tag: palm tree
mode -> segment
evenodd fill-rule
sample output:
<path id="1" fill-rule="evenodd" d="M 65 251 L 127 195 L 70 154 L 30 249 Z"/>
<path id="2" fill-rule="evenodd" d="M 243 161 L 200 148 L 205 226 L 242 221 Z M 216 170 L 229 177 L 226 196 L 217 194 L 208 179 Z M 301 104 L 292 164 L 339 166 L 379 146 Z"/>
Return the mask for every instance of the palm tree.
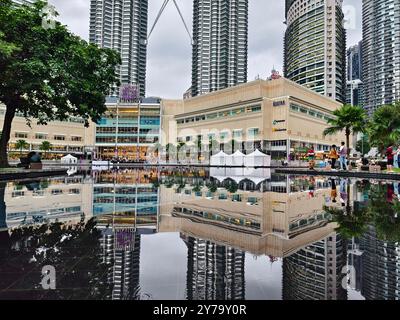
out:
<path id="1" fill-rule="evenodd" d="M 45 153 L 45 157 L 46 159 L 47 152 L 52 149 L 52 144 L 48 141 L 43 141 L 40 146 L 39 149 Z"/>
<path id="2" fill-rule="evenodd" d="M 340 132 L 345 131 L 346 138 L 347 154 L 349 157 L 350 153 L 350 135 L 365 131 L 366 121 L 366 114 L 364 109 L 358 106 L 347 105 L 343 105 L 340 109 L 335 110 L 333 113 L 336 118 L 328 120 L 328 124 L 331 126 L 324 130 L 323 134 L 324 136 L 336 134 Z"/>
<path id="3" fill-rule="evenodd" d="M 386 105 L 378 108 L 375 112 L 370 122 L 367 127 L 368 134 L 370 139 L 371 145 L 379 148 L 380 152 L 382 152 L 386 146 L 394 144 L 399 141 L 400 137 L 400 102 L 395 103 L 397 104 L 391 105 Z"/>
<path id="4" fill-rule="evenodd" d="M 166 146 L 166 161 L 169 162 L 170 160 L 170 156 L 172 153 L 176 154 L 176 149 L 174 145 L 175 144 L 169 143 Z"/>
<path id="5" fill-rule="evenodd" d="M 20 151 L 20 156 L 22 156 L 22 150 L 28 148 L 29 144 L 24 140 L 21 139 L 21 140 L 16 141 L 15 145 L 15 149 L 21 150 Z"/>

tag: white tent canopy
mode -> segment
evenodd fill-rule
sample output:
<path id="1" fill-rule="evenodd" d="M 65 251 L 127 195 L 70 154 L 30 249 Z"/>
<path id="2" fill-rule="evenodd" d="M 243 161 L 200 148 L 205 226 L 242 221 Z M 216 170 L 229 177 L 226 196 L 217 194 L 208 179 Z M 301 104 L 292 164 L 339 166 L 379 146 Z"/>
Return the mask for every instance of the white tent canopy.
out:
<path id="1" fill-rule="evenodd" d="M 70 154 L 68 154 L 68 155 L 62 158 L 61 159 L 61 163 L 64 164 L 76 164 L 78 163 L 78 159 Z"/>
<path id="2" fill-rule="evenodd" d="M 270 156 L 263 153 L 257 149 L 257 150 L 250 154 L 245 156 L 244 161 L 244 165 L 247 167 L 259 167 L 263 166 L 265 167 L 269 167 L 271 163 L 271 158 Z"/>
<path id="3" fill-rule="evenodd" d="M 235 166 L 243 166 L 244 164 L 244 160 L 245 156 L 241 151 L 237 150 L 234 154 L 231 155 L 232 159 L 232 165 Z"/>
<path id="4" fill-rule="evenodd" d="M 216 166 L 226 166 L 226 159 L 228 156 L 225 152 L 221 151 L 218 154 L 211 156 L 210 163 L 211 165 Z"/>

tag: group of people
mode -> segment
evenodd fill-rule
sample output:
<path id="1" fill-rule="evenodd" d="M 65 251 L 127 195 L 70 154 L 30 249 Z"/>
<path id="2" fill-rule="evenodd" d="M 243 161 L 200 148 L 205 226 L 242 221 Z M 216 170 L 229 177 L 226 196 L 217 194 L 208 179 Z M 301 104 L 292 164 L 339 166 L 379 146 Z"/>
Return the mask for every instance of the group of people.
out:
<path id="1" fill-rule="evenodd" d="M 327 159 L 330 163 L 332 170 L 335 170 L 337 161 L 339 160 L 340 166 L 340 170 L 347 170 L 348 168 L 347 160 L 348 154 L 348 150 L 345 144 L 345 142 L 342 142 L 340 147 L 339 148 L 335 145 L 332 145 L 328 154 Z M 310 148 L 307 153 L 309 160 L 309 169 L 314 171 L 315 167 L 315 152 L 313 148 Z"/>

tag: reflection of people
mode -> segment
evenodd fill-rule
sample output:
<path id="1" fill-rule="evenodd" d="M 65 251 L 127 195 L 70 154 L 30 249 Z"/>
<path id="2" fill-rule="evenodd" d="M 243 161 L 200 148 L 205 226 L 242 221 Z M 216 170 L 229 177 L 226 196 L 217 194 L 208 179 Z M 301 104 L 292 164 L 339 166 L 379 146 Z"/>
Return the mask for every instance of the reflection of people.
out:
<path id="1" fill-rule="evenodd" d="M 348 199 L 347 188 L 347 183 L 346 179 L 341 179 L 340 182 L 340 199 L 342 206 L 345 206 Z"/>
<path id="2" fill-rule="evenodd" d="M 313 198 L 314 197 L 315 187 L 315 181 L 314 177 L 311 177 L 310 180 L 309 190 L 309 194 L 310 198 Z"/>
<path id="3" fill-rule="evenodd" d="M 337 190 L 336 183 L 335 179 L 331 179 L 331 200 L 334 204 L 335 203 L 337 202 L 336 198 L 337 196 Z"/>
<path id="4" fill-rule="evenodd" d="M 390 203 L 392 203 L 394 199 L 394 195 L 395 191 L 394 188 L 394 184 L 392 183 L 388 183 L 387 186 L 387 201 Z"/>

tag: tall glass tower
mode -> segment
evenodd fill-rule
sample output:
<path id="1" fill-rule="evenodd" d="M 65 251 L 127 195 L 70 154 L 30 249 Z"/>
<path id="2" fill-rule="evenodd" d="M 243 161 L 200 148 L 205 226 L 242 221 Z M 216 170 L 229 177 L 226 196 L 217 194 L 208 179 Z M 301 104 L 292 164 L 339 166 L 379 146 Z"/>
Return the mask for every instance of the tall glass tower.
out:
<path id="1" fill-rule="evenodd" d="M 286 21 L 287 27 L 284 44 L 284 73 L 285 77 L 323 95 L 327 96 L 340 102 L 345 102 L 346 82 L 346 33 L 344 27 L 344 15 L 342 9 L 342 4 L 343 0 L 286 0 Z"/>
<path id="2" fill-rule="evenodd" d="M 89 36 L 90 42 L 96 44 L 100 47 L 114 49 L 121 55 L 122 63 L 116 70 L 120 77 L 121 84 L 132 84 L 138 86 L 140 96 L 145 96 L 146 67 L 147 49 L 146 43 L 147 35 L 148 0 L 91 0 L 90 17 L 90 29 Z"/>
<path id="3" fill-rule="evenodd" d="M 371 116 L 377 107 L 386 104 L 390 104 L 400 99 L 400 0 L 363 0 L 363 73 L 365 93 L 364 92 L 365 108 Z"/>
<path id="4" fill-rule="evenodd" d="M 195 96 L 237 85 L 238 84 L 247 82 L 248 29 L 248 0 L 194 0 L 193 17 L 193 43 L 192 70 L 192 96 Z"/>

